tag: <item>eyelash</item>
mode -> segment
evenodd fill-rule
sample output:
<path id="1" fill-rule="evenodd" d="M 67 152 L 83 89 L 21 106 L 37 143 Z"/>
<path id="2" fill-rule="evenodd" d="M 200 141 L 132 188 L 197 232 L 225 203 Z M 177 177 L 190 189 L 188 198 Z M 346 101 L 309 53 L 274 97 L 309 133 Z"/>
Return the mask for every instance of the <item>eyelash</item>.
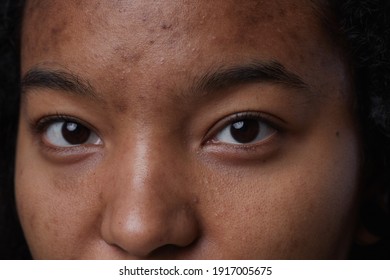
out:
<path id="1" fill-rule="evenodd" d="M 36 121 L 32 121 L 31 120 L 30 125 L 32 129 L 35 133 L 40 135 L 44 133 L 50 125 L 51 125 L 57 122 L 73 122 L 78 123 L 92 130 L 90 125 L 79 119 L 71 116 L 60 114 L 56 113 L 58 114 L 46 116 Z"/>
<path id="2" fill-rule="evenodd" d="M 255 119 L 259 121 L 261 121 L 265 123 L 271 127 L 276 130 L 280 130 L 280 128 L 278 125 L 274 124 L 274 122 L 270 120 L 270 117 L 265 116 L 265 114 L 258 112 L 244 112 L 240 113 L 237 113 L 235 114 L 229 119 L 227 124 L 231 124 L 239 121 L 243 119 Z"/>
<path id="3" fill-rule="evenodd" d="M 257 143 L 252 143 L 236 145 L 219 142 L 215 138 L 220 132 L 228 126 L 240 121 L 249 119 L 261 122 L 275 131 L 275 133 L 279 134 L 283 132 L 282 126 L 278 124 L 284 123 L 284 121 L 272 115 L 254 111 L 249 111 L 245 112 L 236 113 L 221 120 L 212 125 L 202 142 L 202 146 L 205 146 L 209 144 L 221 144 L 229 146 L 234 146 L 235 149 L 241 149 L 245 150 L 249 148 L 253 149 L 266 141 L 260 141 Z M 30 126 L 33 132 L 37 135 L 42 143 L 43 136 L 49 127 L 51 125 L 58 122 L 74 122 L 79 124 L 96 133 L 96 130 L 89 124 L 75 117 L 57 113 L 57 114 L 46 116 L 41 118 L 36 121 L 30 121 Z M 65 148 L 57 147 L 50 147 L 44 144 L 44 146 L 51 150 L 60 151 L 68 149 L 73 149 L 78 147 L 69 147 Z"/>
<path id="4" fill-rule="evenodd" d="M 203 141 L 203 145 L 213 142 L 214 137 L 224 128 L 237 122 L 247 119 L 253 119 L 262 122 L 280 134 L 284 131 L 281 125 L 275 123 L 284 123 L 283 120 L 271 115 L 259 112 L 253 111 L 249 111 L 247 112 L 242 112 L 236 113 L 230 116 L 215 123 L 212 127 L 206 134 L 205 140 Z M 237 146 L 244 148 L 250 146 L 254 146 L 257 144 L 242 144 Z"/>
<path id="5" fill-rule="evenodd" d="M 97 131 L 93 126 L 86 122 L 76 117 L 71 116 L 63 114 L 56 113 L 56 114 L 45 116 L 37 120 L 30 120 L 29 125 L 31 130 L 36 137 L 37 140 L 45 150 L 52 152 L 59 153 L 67 152 L 72 153 L 79 153 L 82 148 L 84 152 L 85 145 L 78 145 L 66 147 L 62 147 L 53 145 L 48 145 L 44 139 L 44 135 L 48 130 L 50 126 L 56 123 L 61 122 L 69 122 L 76 123 L 86 128 L 96 135 L 100 138 L 96 131 Z"/>

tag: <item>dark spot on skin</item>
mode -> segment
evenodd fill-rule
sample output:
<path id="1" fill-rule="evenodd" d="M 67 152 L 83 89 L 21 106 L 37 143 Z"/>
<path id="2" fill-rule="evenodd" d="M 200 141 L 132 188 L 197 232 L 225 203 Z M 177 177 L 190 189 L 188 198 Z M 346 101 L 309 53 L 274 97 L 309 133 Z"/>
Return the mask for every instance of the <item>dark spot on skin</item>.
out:
<path id="1" fill-rule="evenodd" d="M 161 26 L 162 29 L 165 30 L 171 29 L 172 25 L 172 24 L 163 23 Z"/>
<path id="2" fill-rule="evenodd" d="M 338 130 L 336 133 L 336 137 L 340 137 L 340 132 Z"/>
<path id="3" fill-rule="evenodd" d="M 125 63 L 126 64 L 136 64 L 142 59 L 143 55 L 143 51 L 139 51 L 133 50 L 135 51 L 128 50 L 128 48 L 126 46 L 122 45 L 118 45 L 114 47 L 113 48 L 113 52 L 118 53 L 120 58 L 121 58 L 121 62 Z"/>
<path id="4" fill-rule="evenodd" d="M 127 63 L 125 62 L 130 62 L 131 64 L 135 64 L 139 62 L 141 60 L 142 56 L 140 53 L 136 53 L 136 54 L 125 55 L 122 57 L 124 62 Z"/>
<path id="5" fill-rule="evenodd" d="M 156 42 L 154 40 L 150 40 L 149 43 L 151 45 L 152 45 Z"/>
<path id="6" fill-rule="evenodd" d="M 116 112 L 119 112 L 117 113 L 123 114 L 127 112 L 128 108 L 129 107 L 127 102 L 124 100 L 120 100 L 123 98 L 119 98 L 119 99 L 115 101 L 113 105 Z"/>
<path id="7" fill-rule="evenodd" d="M 28 20 L 23 28 L 24 36 L 23 40 L 26 42 L 21 45 L 27 45 L 32 51 L 39 51 L 42 53 L 47 53 L 53 50 L 61 50 L 64 46 L 63 41 L 71 41 L 75 34 L 69 31 L 69 27 L 74 23 L 74 19 L 71 13 L 65 17 L 62 17 L 66 10 L 62 4 L 58 4 L 53 1 L 44 0 L 40 1 L 27 1 L 25 14 L 26 13 Z M 80 1 L 76 3 L 72 1 L 72 5 L 74 4 L 77 10 Z M 31 30 L 31 26 L 34 26 L 34 30 Z M 54 16 L 46 16 L 44 15 L 56 15 Z"/>
<path id="8" fill-rule="evenodd" d="M 56 26 L 51 29 L 51 34 L 52 36 L 56 36 L 58 35 L 64 30 L 65 24 L 57 26 Z"/>
<path id="9" fill-rule="evenodd" d="M 287 12 L 283 9 L 279 9 L 278 11 L 278 15 L 281 17 L 285 17 L 286 13 Z"/>
<path id="10" fill-rule="evenodd" d="M 128 108 L 127 105 L 123 104 L 118 104 L 116 108 L 116 110 L 120 113 L 124 113 L 126 112 Z"/>
<path id="11" fill-rule="evenodd" d="M 60 46 L 61 39 L 62 40 L 69 40 L 71 35 L 67 34 L 66 29 L 68 25 L 68 21 L 67 20 L 63 20 L 63 21 L 55 23 L 51 29 L 50 30 L 50 39 L 54 47 Z"/>

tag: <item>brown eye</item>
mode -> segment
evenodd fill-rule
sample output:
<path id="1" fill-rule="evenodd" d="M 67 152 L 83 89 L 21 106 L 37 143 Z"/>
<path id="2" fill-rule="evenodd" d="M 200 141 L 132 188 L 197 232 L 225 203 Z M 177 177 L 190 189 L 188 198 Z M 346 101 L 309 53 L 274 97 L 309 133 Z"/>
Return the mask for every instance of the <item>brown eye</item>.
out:
<path id="1" fill-rule="evenodd" d="M 87 128 L 81 125 L 74 122 L 64 122 L 62 125 L 62 130 L 61 128 L 63 139 L 69 143 L 69 144 L 76 145 L 82 144 L 88 141 L 89 137 L 90 137 L 91 131 Z"/>
<path id="2" fill-rule="evenodd" d="M 59 147 L 66 147 L 82 145 L 87 144 L 94 144 L 96 145 L 101 144 L 101 139 L 91 130 L 85 126 L 81 124 L 74 121 L 66 121 L 61 120 L 50 123 L 43 134 L 44 141 L 52 146 Z"/>
<path id="3" fill-rule="evenodd" d="M 233 123 L 230 127 L 230 134 L 234 140 L 238 142 L 239 143 L 249 143 L 255 140 L 259 133 L 260 129 L 259 123 L 257 120 L 253 120 L 247 119 L 249 120 L 242 120 L 238 122 Z"/>
<path id="4" fill-rule="evenodd" d="M 246 119 L 237 120 L 226 126 L 214 137 L 217 142 L 240 145 L 241 144 L 249 144 L 263 141 L 275 133 L 276 130 L 269 125 L 264 121 L 259 119 L 253 118 L 244 118 Z"/>

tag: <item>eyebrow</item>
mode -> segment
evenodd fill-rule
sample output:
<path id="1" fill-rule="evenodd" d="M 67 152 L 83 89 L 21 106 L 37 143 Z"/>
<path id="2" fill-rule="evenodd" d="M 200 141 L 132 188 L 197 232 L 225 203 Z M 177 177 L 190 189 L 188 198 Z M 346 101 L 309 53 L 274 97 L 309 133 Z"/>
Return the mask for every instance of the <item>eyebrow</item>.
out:
<path id="1" fill-rule="evenodd" d="M 228 88 L 242 84 L 261 82 L 269 82 L 284 85 L 290 87 L 302 89 L 308 89 L 309 87 L 303 80 L 303 79 L 296 74 L 286 69 L 280 62 L 274 61 L 265 62 L 261 61 L 257 61 L 246 65 L 233 66 L 225 69 L 222 68 L 216 71 L 208 72 L 195 82 L 193 87 L 195 91 L 202 92 L 206 92 L 222 90 Z"/>
<path id="2" fill-rule="evenodd" d="M 54 70 L 41 68 L 32 68 L 22 77 L 21 82 L 21 86 L 22 92 L 26 92 L 29 88 L 46 88 L 55 90 L 64 91 L 72 93 L 93 99 L 98 99 L 98 98 L 94 89 L 89 82 L 83 79 L 79 76 L 75 74 L 68 72 L 58 70 Z"/>
<path id="3" fill-rule="evenodd" d="M 194 82 L 189 91 L 199 94 L 217 91 L 244 84 L 263 82 L 269 82 L 283 85 L 294 88 L 303 89 L 307 89 L 310 87 L 298 75 L 288 70 L 278 61 L 256 61 L 251 63 L 242 65 L 236 65 L 228 67 L 221 67 L 216 70 L 207 72 Z M 100 99 L 92 86 L 88 81 L 73 73 L 60 70 L 55 70 L 36 67 L 29 70 L 21 79 L 21 87 L 23 93 L 32 88 L 46 88 L 63 91 L 96 100 Z"/>

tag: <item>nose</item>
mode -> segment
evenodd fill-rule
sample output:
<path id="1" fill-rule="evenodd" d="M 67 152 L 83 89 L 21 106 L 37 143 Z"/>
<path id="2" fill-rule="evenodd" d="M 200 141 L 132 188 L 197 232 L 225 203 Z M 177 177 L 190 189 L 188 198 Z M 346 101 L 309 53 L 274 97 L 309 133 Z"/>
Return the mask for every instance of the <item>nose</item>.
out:
<path id="1" fill-rule="evenodd" d="M 169 258 L 168 253 L 183 251 L 197 239 L 198 233 L 198 226 L 194 210 L 191 205 L 191 199 L 186 190 L 190 190 L 188 182 L 175 167 L 175 160 L 165 157 L 150 147 L 143 147 L 140 151 L 127 157 L 129 160 L 121 161 L 120 167 L 114 171 L 116 175 L 106 194 L 106 204 L 102 219 L 101 232 L 103 238 L 108 244 L 118 247 L 128 255 L 135 259 L 156 257 L 161 258 Z"/>

